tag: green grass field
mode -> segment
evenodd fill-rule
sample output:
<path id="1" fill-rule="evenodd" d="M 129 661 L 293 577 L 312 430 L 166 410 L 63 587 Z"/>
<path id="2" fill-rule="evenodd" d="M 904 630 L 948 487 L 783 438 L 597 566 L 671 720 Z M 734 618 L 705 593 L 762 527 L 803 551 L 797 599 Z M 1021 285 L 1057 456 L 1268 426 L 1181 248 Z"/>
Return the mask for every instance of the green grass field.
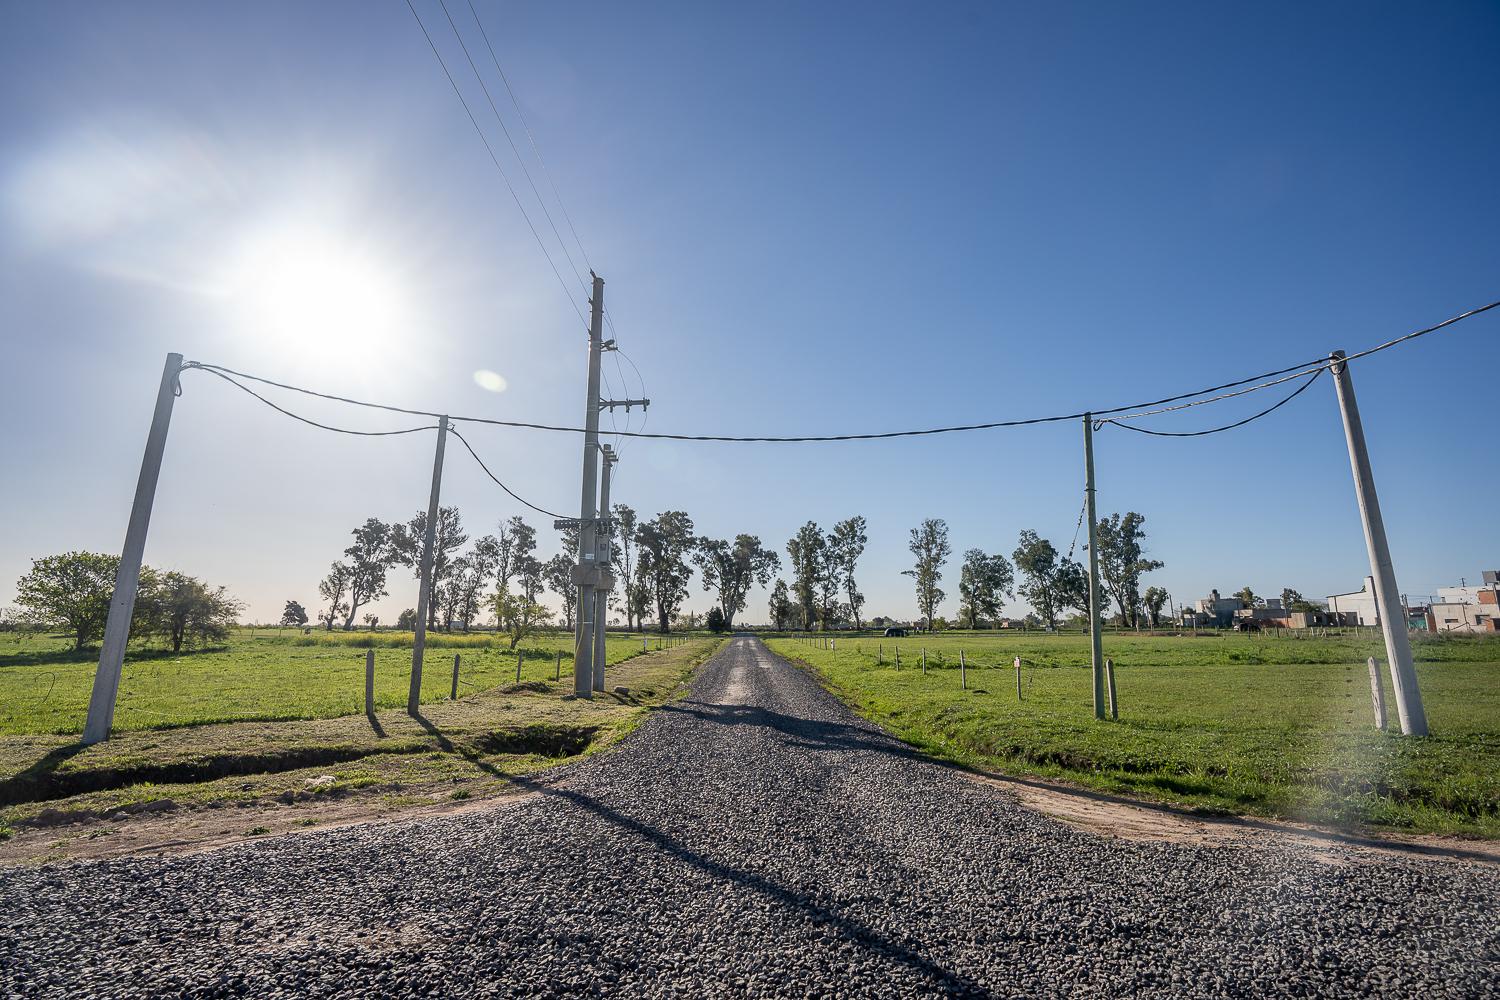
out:
<path id="1" fill-rule="evenodd" d="M 809 664 L 858 711 L 925 751 L 969 766 L 1072 780 L 1096 789 L 1137 794 L 1218 810 L 1269 815 L 1347 826 L 1373 826 L 1500 837 L 1500 640 L 1482 637 L 1416 641 L 1419 677 L 1432 731 L 1427 739 L 1410 739 L 1375 731 L 1365 656 L 1384 657 L 1378 638 L 1344 637 L 1292 640 L 1236 635 L 1185 637 L 1107 635 L 1104 650 L 1116 663 L 1121 718 L 1103 723 L 1093 720 L 1087 637 L 1079 635 L 948 634 L 900 639 L 839 637 L 836 650 L 790 638 L 769 639 L 772 649 Z M 1015 692 L 1014 656 L 1023 657 L 1022 699 Z M 959 650 L 969 666 L 967 691 L 960 689 Z M 928 650 L 928 673 L 920 667 L 922 648 Z"/>
<path id="2" fill-rule="evenodd" d="M 403 706 L 408 694 L 412 633 L 314 632 L 239 629 L 224 648 L 175 655 L 156 649 L 131 649 L 124 666 L 115 719 L 118 731 L 237 721 L 327 718 L 363 713 L 365 651 L 373 646 L 376 654 L 376 701 L 379 708 Z M 68 640 L 52 636 L 0 635 L 0 735 L 82 732 L 98 652 L 74 653 Z M 461 655 L 461 696 L 515 680 L 516 652 L 508 650 L 508 638 L 485 634 L 429 635 L 421 695 L 424 703 L 449 698 L 454 653 Z M 522 642 L 522 680 L 551 679 L 561 650 L 565 674 L 572 668 L 572 636 L 558 633 L 531 637 Z M 606 661 L 616 664 L 642 651 L 641 637 L 609 635 Z"/>

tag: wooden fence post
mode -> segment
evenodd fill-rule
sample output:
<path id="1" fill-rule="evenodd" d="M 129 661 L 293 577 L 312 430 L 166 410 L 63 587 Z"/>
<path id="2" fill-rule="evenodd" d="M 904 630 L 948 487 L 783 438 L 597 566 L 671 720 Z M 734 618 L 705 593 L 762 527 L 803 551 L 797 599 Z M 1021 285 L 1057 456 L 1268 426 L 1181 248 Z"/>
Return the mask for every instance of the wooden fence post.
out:
<path id="1" fill-rule="evenodd" d="M 562 655 L 562 651 L 559 649 L 556 654 L 554 681 L 560 681 L 560 668 Z"/>
<path id="2" fill-rule="evenodd" d="M 1385 730 L 1387 723 L 1386 711 L 1377 661 L 1373 656 L 1367 660 L 1370 675 L 1371 689 L 1376 728 L 1381 730 Z"/>
<path id="3" fill-rule="evenodd" d="M 883 665 L 883 644 L 878 644 L 877 649 L 877 665 Z"/>
<path id="4" fill-rule="evenodd" d="M 1020 657 L 1016 655 L 1014 662 L 1016 685 L 1016 689 L 1018 701 L 1022 700 L 1022 662 Z"/>
<path id="5" fill-rule="evenodd" d="M 515 680 L 518 684 L 521 679 L 522 663 L 524 652 L 518 649 L 517 651 L 516 672 Z"/>
<path id="6" fill-rule="evenodd" d="M 455 653 L 453 663 L 451 691 L 450 694 L 450 700 L 456 700 L 458 692 L 460 665 L 460 658 L 461 654 Z"/>
<path id="7" fill-rule="evenodd" d="M 366 653 L 365 688 L 365 711 L 367 715 L 374 716 L 374 667 L 375 655 L 374 648 L 369 648 Z"/>

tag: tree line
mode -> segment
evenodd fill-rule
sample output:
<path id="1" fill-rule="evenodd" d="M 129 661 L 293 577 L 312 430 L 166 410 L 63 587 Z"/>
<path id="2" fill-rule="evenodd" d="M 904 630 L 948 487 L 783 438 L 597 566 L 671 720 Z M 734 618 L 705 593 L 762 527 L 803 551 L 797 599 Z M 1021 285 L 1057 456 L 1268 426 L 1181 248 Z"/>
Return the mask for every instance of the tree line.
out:
<path id="1" fill-rule="evenodd" d="M 118 556 L 82 551 L 73 551 L 33 560 L 31 570 L 18 581 L 16 602 L 22 626 L 35 629 L 65 629 L 70 636 L 76 652 L 103 637 L 120 561 Z M 225 641 L 243 608 L 242 603 L 228 594 L 224 586 L 212 586 L 199 579 L 174 570 L 161 571 L 148 566 L 141 568 L 138 592 L 128 637 L 135 640 L 159 640 L 174 652 Z"/>

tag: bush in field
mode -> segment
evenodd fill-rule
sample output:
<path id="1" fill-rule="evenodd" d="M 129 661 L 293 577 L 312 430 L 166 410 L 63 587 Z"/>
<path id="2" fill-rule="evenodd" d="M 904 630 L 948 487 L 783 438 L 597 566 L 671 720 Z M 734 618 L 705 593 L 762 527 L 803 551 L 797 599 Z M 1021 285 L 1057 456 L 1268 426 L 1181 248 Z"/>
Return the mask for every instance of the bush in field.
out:
<path id="1" fill-rule="evenodd" d="M 706 615 L 705 624 L 708 629 L 716 634 L 724 632 L 726 629 L 725 615 L 719 607 L 715 606 L 710 608 Z"/>
<path id="2" fill-rule="evenodd" d="M 406 608 L 398 616 L 396 624 L 397 629 L 403 631 L 415 631 L 416 611 L 412 608 Z"/>
<path id="3" fill-rule="evenodd" d="M 184 645 L 190 648 L 226 641 L 238 614 L 243 611 L 242 603 L 228 595 L 224 586 L 211 587 L 199 579 L 174 571 L 143 576 L 142 590 L 137 599 L 136 627 L 140 634 L 159 637 L 169 644 L 174 652 L 180 652 Z"/>

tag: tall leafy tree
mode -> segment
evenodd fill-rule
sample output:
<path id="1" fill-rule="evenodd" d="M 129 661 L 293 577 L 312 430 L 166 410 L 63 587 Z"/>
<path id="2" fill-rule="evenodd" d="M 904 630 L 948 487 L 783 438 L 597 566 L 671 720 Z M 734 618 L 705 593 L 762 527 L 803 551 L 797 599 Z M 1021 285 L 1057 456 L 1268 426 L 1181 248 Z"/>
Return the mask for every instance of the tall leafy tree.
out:
<path id="1" fill-rule="evenodd" d="M 1164 589 L 1156 586 L 1151 586 L 1141 595 L 1142 606 L 1147 617 L 1150 627 L 1156 628 L 1160 622 L 1162 609 L 1167 604 L 1168 594 Z"/>
<path id="2" fill-rule="evenodd" d="M 810 521 L 802 526 L 786 545 L 792 576 L 792 591 L 801 615 L 802 629 L 811 629 L 816 619 L 816 605 L 819 583 L 825 562 L 824 557 L 826 539 L 816 522 Z"/>
<path id="3" fill-rule="evenodd" d="M 305 626 L 309 619 L 308 613 L 300 602 L 293 600 L 287 600 L 280 621 L 280 625 L 299 627 Z"/>
<path id="4" fill-rule="evenodd" d="M 536 547 L 536 531 L 519 516 L 514 516 L 501 523 L 496 538 L 496 562 L 494 575 L 498 595 L 509 594 L 511 582 L 516 578 L 519 564 L 532 555 Z M 509 627 L 502 616 L 501 627 Z"/>
<path id="5" fill-rule="evenodd" d="M 450 580 L 447 619 L 459 621 L 464 631 L 469 631 L 473 620 L 479 615 L 481 598 L 494 574 L 499 556 L 499 542 L 494 535 L 484 535 L 475 541 L 469 551 L 456 559 Z"/>
<path id="6" fill-rule="evenodd" d="M 692 558 L 701 571 L 705 592 L 716 593 L 724 629 L 732 629 L 734 616 L 745 608 L 750 587 L 757 584 L 764 586 L 781 566 L 777 552 L 764 548 L 758 536 L 739 534 L 732 544 L 726 540 L 701 538 Z"/>
<path id="7" fill-rule="evenodd" d="M 1254 608 L 1260 603 L 1260 599 L 1253 591 L 1251 587 L 1245 586 L 1240 591 L 1236 592 L 1233 596 L 1239 599 L 1244 608 Z"/>
<path id="8" fill-rule="evenodd" d="M 1023 577 L 1015 591 L 1029 603 L 1049 628 L 1055 628 L 1060 614 L 1069 607 L 1087 609 L 1087 589 L 1086 574 L 1079 563 L 1059 554 L 1051 542 L 1029 528 L 1020 533 L 1018 546 L 1012 555 L 1015 567 Z"/>
<path id="9" fill-rule="evenodd" d="M 614 520 L 612 556 L 618 569 L 619 591 L 620 596 L 616 599 L 612 593 L 611 602 L 625 613 L 627 630 L 634 630 L 636 602 L 632 601 L 632 590 L 636 585 L 634 573 L 635 534 L 637 527 L 637 515 L 633 508 L 624 504 L 613 504 L 612 511 Z"/>
<path id="10" fill-rule="evenodd" d="M 31 570 L 18 581 L 16 602 L 29 624 L 45 627 L 63 627 L 71 634 L 76 651 L 103 636 L 119 563 L 119 557 L 105 554 L 74 551 L 33 560 Z"/>
<path id="11" fill-rule="evenodd" d="M 865 599 L 858 587 L 855 576 L 855 570 L 868 542 L 866 518 L 856 515 L 836 524 L 828 539 L 832 559 L 837 565 L 842 579 L 849 612 L 857 628 L 863 629 L 861 614 Z"/>
<path id="12" fill-rule="evenodd" d="M 327 631 L 332 631 L 336 619 L 348 613 L 347 591 L 349 584 L 350 567 L 344 562 L 339 561 L 332 563 L 329 574 L 319 583 L 319 594 L 328 607 L 320 616 L 320 622 Z"/>
<path id="13" fill-rule="evenodd" d="M 393 544 L 391 527 L 373 516 L 361 526 L 353 530 L 354 542 L 344 550 L 348 568 L 347 577 L 348 595 L 347 610 L 343 627 L 346 631 L 351 629 L 359 609 L 372 601 L 381 599 L 387 595 L 387 572 L 397 558 Z"/>
<path id="14" fill-rule="evenodd" d="M 778 631 L 783 631 L 793 619 L 796 612 L 795 606 L 791 600 L 785 580 L 778 578 L 775 582 L 770 595 L 768 610 L 774 628 Z"/>
<path id="15" fill-rule="evenodd" d="M 564 552 L 554 556 L 543 565 L 543 577 L 548 587 L 561 598 L 563 606 L 564 627 L 569 630 L 574 629 L 574 614 L 577 604 L 578 588 L 574 581 L 573 572 L 575 562 L 572 555 Z"/>
<path id="16" fill-rule="evenodd" d="M 637 560 L 655 603 L 659 630 L 663 633 L 670 631 L 670 624 L 687 595 L 692 569 L 688 561 L 695 547 L 694 524 L 685 512 L 669 510 L 640 525 L 637 530 Z"/>
<path id="17" fill-rule="evenodd" d="M 435 531 L 431 570 L 432 592 L 428 612 L 428 628 L 436 627 L 443 602 L 437 598 L 444 593 L 447 582 L 452 574 L 457 553 L 468 540 L 459 509 L 455 507 L 440 507 Z M 407 524 L 395 526 L 392 530 L 392 545 L 398 562 L 412 570 L 420 582 L 422 550 L 425 543 L 426 511 L 418 511 Z"/>
<path id="18" fill-rule="evenodd" d="M 1011 563 L 1001 554 L 988 554 L 976 548 L 965 551 L 959 583 L 960 615 L 966 618 L 970 629 L 977 628 L 980 619 L 995 619 L 1004 607 L 1006 598 L 1013 597 L 1014 575 Z"/>
<path id="19" fill-rule="evenodd" d="M 1145 558 L 1143 543 L 1145 539 L 1144 516 L 1132 511 L 1122 516 L 1116 513 L 1100 520 L 1097 529 L 1100 576 L 1118 608 L 1122 625 L 1138 628 L 1140 612 L 1140 579 L 1143 574 L 1164 567 L 1163 561 Z"/>
<path id="20" fill-rule="evenodd" d="M 951 553 L 946 522 L 941 519 L 928 518 L 910 532 L 909 548 L 915 559 L 913 568 L 902 573 L 914 578 L 918 608 L 930 628 L 934 626 L 937 608 L 946 595 L 938 585 L 942 578 L 942 567 Z"/>

